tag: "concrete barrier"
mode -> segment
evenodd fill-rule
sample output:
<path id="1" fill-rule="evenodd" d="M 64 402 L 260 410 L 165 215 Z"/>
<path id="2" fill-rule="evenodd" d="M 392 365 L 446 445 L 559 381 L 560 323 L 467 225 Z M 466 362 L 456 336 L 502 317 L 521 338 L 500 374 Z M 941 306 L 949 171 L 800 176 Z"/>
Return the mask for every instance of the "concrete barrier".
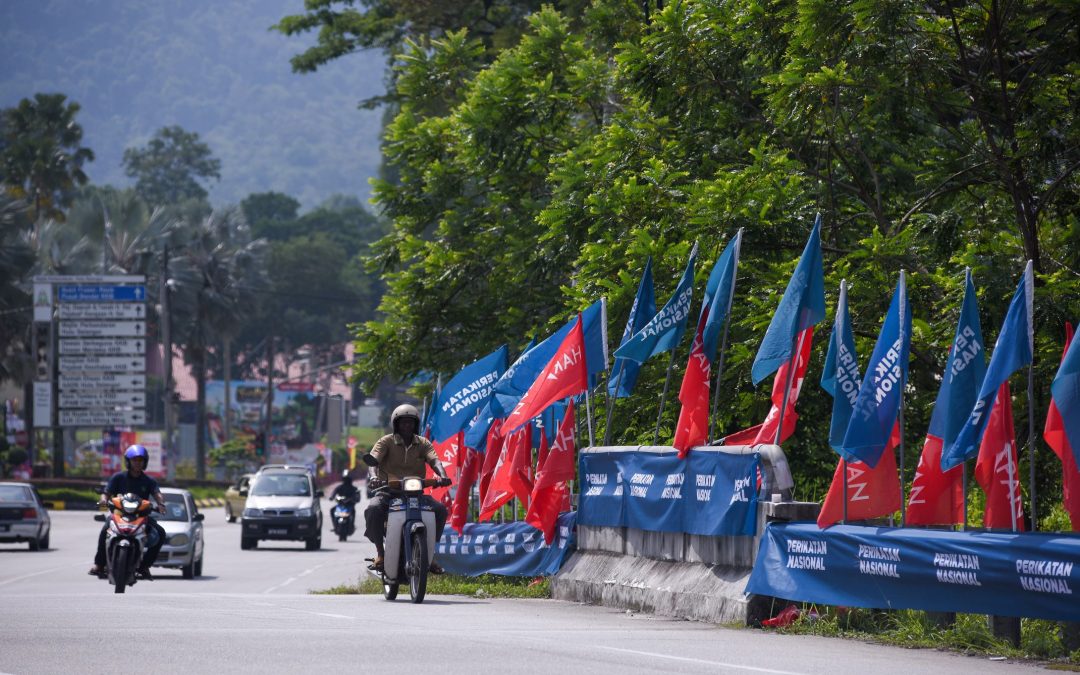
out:
<path id="1" fill-rule="evenodd" d="M 577 526 L 577 548 L 551 582 L 554 598 L 707 622 L 756 624 L 773 613 L 773 598 L 747 596 L 743 593 L 757 554 L 760 534 L 767 522 L 816 519 L 820 504 L 790 501 L 792 482 L 786 459 L 778 445 L 765 446 L 704 446 L 693 451 L 722 452 L 733 454 L 760 453 L 765 476 L 758 511 L 758 536 L 707 536 L 642 530 L 637 528 Z M 634 451 L 625 447 L 617 448 L 587 448 L 582 451 Z"/>

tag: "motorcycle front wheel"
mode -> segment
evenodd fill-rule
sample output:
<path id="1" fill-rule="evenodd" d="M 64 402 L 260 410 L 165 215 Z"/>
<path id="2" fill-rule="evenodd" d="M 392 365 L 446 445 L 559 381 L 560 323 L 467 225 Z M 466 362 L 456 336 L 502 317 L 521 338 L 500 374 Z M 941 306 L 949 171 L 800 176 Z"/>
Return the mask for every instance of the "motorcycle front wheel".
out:
<path id="1" fill-rule="evenodd" d="M 395 600 L 398 594 L 399 587 L 399 583 L 390 583 L 383 580 L 384 598 L 389 601 Z"/>
<path id="2" fill-rule="evenodd" d="M 413 603 L 422 603 L 426 594 L 426 585 L 429 569 L 426 532 L 421 530 L 411 533 L 412 540 L 411 547 L 412 559 L 409 566 L 411 571 L 409 582 L 411 599 Z"/>
<path id="3" fill-rule="evenodd" d="M 129 578 L 131 565 L 131 549 L 122 546 L 115 554 L 115 558 L 112 567 L 112 571 L 114 582 L 114 593 L 121 594 L 125 592 L 125 587 Z"/>

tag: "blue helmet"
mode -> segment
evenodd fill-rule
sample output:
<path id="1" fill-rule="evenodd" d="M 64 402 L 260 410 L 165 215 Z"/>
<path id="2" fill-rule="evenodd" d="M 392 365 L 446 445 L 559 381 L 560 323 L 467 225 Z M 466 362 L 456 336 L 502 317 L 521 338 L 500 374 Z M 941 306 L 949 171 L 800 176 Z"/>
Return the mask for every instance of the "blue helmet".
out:
<path id="1" fill-rule="evenodd" d="M 142 457 L 147 464 L 149 461 L 149 454 L 147 450 L 144 446 L 136 444 L 128 447 L 124 454 L 126 468 L 131 469 L 131 459 Z"/>

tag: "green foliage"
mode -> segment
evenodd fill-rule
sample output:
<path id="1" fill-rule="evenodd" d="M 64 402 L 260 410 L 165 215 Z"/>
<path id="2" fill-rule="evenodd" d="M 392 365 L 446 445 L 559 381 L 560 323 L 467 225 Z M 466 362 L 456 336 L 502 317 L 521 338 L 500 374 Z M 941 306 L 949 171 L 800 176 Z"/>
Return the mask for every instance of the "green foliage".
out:
<path id="1" fill-rule="evenodd" d="M 235 437 L 208 452 L 208 459 L 211 466 L 225 468 L 228 480 L 233 480 L 246 469 L 249 462 L 254 459 L 254 448 L 252 444 L 253 438 L 242 434 L 237 434 Z"/>
<path id="2" fill-rule="evenodd" d="M 200 140 L 198 133 L 188 132 L 178 125 L 160 128 L 144 148 L 126 148 L 123 157 L 125 173 L 136 180 L 135 191 L 149 203 L 156 206 L 177 205 L 189 200 L 206 201 L 208 193 L 200 181 L 220 178 L 221 161 L 213 156 L 209 146 Z"/>
<path id="3" fill-rule="evenodd" d="M 538 577 L 534 579 L 486 574 L 475 577 L 465 577 L 449 574 L 429 576 L 427 588 L 428 595 L 460 595 L 481 598 L 508 598 L 545 599 L 551 597 L 550 579 L 546 577 Z M 364 575 L 357 584 L 336 586 L 329 589 L 313 592 L 317 594 L 340 595 L 365 594 L 379 594 L 383 592 L 381 581 L 376 577 Z"/>
<path id="4" fill-rule="evenodd" d="M 62 207 L 69 205 L 76 186 L 87 184 L 88 179 L 82 168 L 85 163 L 95 160 L 93 151 L 82 146 L 83 128 L 74 120 L 81 107 L 77 102 L 67 102 L 66 95 L 37 93 L 32 100 L 24 97 L 17 106 L 0 111 L 0 181 L 8 194 L 17 199 L 23 199 L 32 206 L 32 219 L 35 223 L 42 217 L 62 218 Z"/>

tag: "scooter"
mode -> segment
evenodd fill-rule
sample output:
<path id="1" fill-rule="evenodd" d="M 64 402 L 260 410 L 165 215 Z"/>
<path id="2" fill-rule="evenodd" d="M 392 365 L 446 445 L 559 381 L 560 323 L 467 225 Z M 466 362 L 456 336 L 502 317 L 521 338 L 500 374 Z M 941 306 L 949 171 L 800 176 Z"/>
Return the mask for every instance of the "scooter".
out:
<path id="1" fill-rule="evenodd" d="M 344 495 L 338 495 L 334 498 L 336 503 L 332 511 L 333 532 L 339 537 L 339 541 L 345 542 L 355 531 L 355 500 Z"/>
<path id="2" fill-rule="evenodd" d="M 422 603 L 425 597 L 429 566 L 434 556 L 436 524 L 434 510 L 421 499 L 426 488 L 439 485 L 439 478 L 406 477 L 401 480 L 390 480 L 376 491 L 386 491 L 392 496 L 388 516 L 384 544 L 385 554 L 381 575 L 385 600 L 396 600 L 400 583 L 408 583 L 412 603 Z"/>
<path id="3" fill-rule="evenodd" d="M 96 521 L 109 523 L 106 533 L 106 557 L 109 583 L 113 585 L 115 593 L 124 593 L 126 588 L 137 583 L 136 572 L 140 567 L 144 553 L 151 544 L 148 538 L 158 536 L 155 528 L 148 527 L 152 503 L 132 493 L 112 497 L 106 504 L 110 511 L 109 515 L 97 514 L 93 517 Z"/>

